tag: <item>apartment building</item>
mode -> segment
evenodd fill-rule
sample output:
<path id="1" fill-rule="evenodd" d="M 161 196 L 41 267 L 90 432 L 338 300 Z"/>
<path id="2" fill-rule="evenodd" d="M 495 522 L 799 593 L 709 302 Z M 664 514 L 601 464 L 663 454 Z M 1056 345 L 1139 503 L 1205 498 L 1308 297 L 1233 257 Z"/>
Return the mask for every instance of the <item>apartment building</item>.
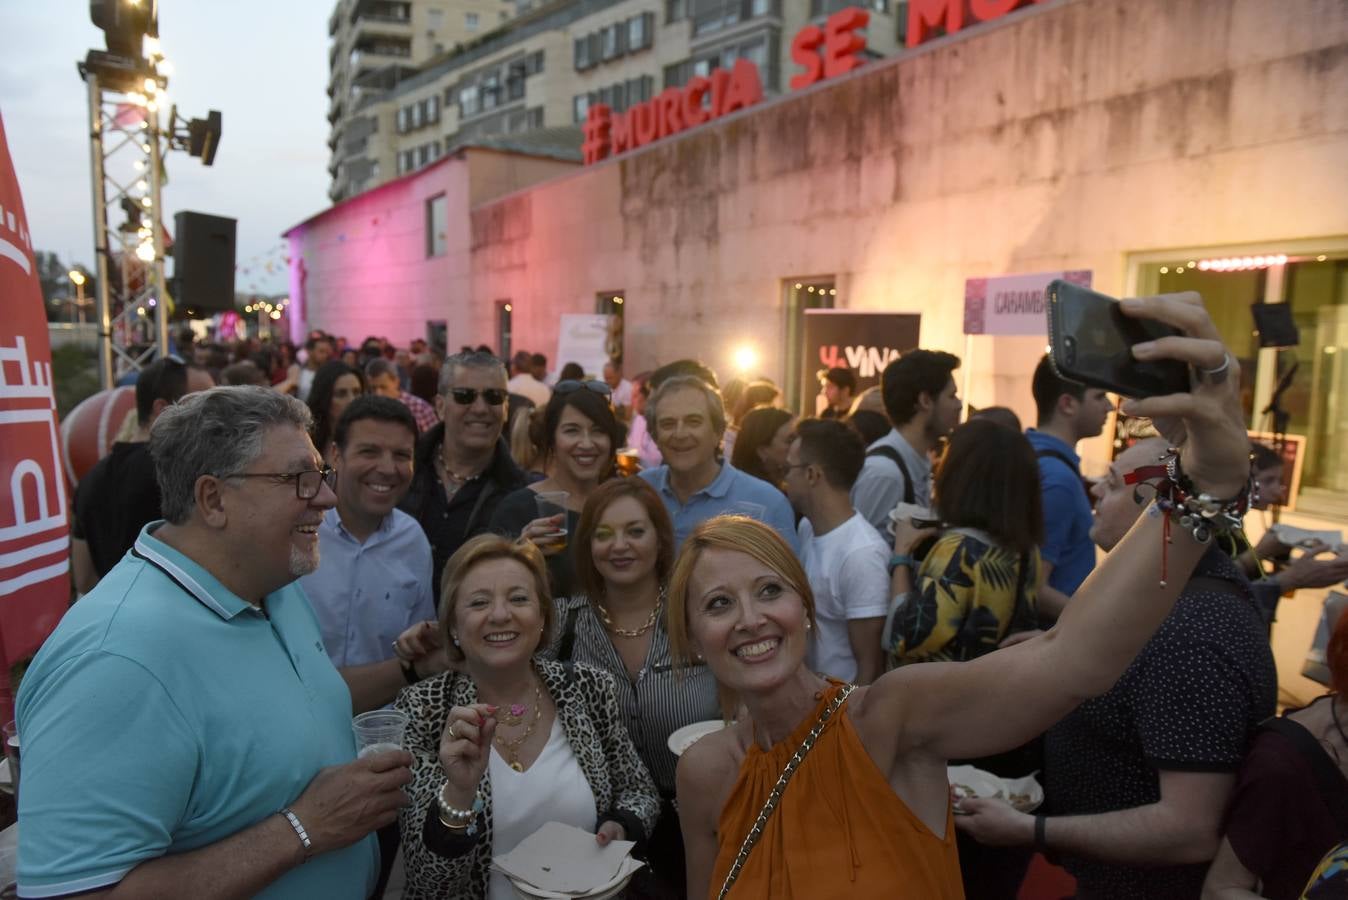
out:
<path id="1" fill-rule="evenodd" d="M 355 115 L 358 108 L 418 73 L 429 62 L 452 54 L 512 18 L 525 0 L 338 0 L 328 22 L 330 40 L 328 94 L 330 198 L 337 201 L 388 179 L 389 174 L 368 151 L 375 121 L 364 115 Z"/>
<path id="2" fill-rule="evenodd" d="M 854 3 L 837 0 L 560 0 L 543 6 L 516 8 L 519 13 L 460 49 L 422 64 L 375 72 L 366 82 L 385 81 L 362 90 L 359 102 L 345 114 L 346 126 L 335 154 L 331 198 L 336 202 L 432 163 L 460 145 L 483 139 L 545 131 L 552 146 L 568 129 L 579 161 L 580 128 L 592 103 L 603 103 L 618 112 L 716 68 L 730 68 L 741 57 L 757 64 L 767 97 L 786 92 L 792 71 L 789 43 L 798 30 Z M 892 55 L 903 45 L 907 0 L 868 0 L 862 5 L 870 11 L 866 53 L 875 58 Z M 498 3 L 502 0 L 457 0 L 461 2 Z"/>

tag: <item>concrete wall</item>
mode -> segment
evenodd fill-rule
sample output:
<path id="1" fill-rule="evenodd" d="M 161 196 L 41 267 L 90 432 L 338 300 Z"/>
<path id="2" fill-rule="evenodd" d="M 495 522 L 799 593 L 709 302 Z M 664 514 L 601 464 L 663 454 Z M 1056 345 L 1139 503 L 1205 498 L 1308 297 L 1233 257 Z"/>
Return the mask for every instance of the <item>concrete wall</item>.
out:
<path id="1" fill-rule="evenodd" d="M 529 196 L 474 210 L 473 221 L 523 217 L 496 231 L 512 236 L 474 241 L 473 296 L 505 297 L 547 313 L 516 321 L 517 346 L 548 346 L 557 313 L 591 311 L 596 290 L 625 291 L 629 359 L 639 368 L 691 352 L 724 366 L 732 346 L 747 337 L 761 344 L 770 376 L 783 377 L 781 281 L 798 276 L 835 274 L 841 307 L 921 312 L 924 344 L 962 351 L 962 287 L 966 277 L 1088 267 L 1104 292 L 1123 289 L 1127 253 L 1155 249 L 1348 234 L 1348 7 L 1337 0 L 1081 0 L 1043 4 L 822 86 L 532 190 Z M 1042 340 L 976 338 L 969 399 L 978 404 L 1006 403 L 1029 415 L 1027 378 Z"/>

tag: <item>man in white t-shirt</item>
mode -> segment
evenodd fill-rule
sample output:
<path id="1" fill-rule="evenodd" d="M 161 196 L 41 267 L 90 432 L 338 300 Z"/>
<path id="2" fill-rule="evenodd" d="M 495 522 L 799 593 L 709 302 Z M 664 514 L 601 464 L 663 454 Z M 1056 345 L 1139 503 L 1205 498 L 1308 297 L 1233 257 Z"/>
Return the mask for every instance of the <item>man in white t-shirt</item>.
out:
<path id="1" fill-rule="evenodd" d="M 836 420 L 802 419 L 787 453 L 786 492 L 795 510 L 803 516 L 799 524 L 800 554 L 814 596 L 817 623 L 808 661 L 815 671 L 858 684 L 869 684 L 884 671 L 884 656 L 881 646 L 881 633 L 889 602 L 888 548 L 868 521 L 853 508 L 849 493 L 865 461 L 865 445 L 856 430 Z"/>

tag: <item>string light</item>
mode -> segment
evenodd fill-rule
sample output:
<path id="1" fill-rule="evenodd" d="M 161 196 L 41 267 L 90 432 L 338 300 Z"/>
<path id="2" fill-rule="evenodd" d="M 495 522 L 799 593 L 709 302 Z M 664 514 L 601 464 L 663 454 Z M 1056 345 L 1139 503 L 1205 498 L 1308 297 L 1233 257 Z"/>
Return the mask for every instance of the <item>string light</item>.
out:
<path id="1" fill-rule="evenodd" d="M 1269 255 L 1245 256 L 1202 260 L 1197 262 L 1197 268 L 1201 271 L 1212 271 L 1223 272 L 1252 270 L 1285 265 L 1289 258 L 1284 254 Z"/>
<path id="2" fill-rule="evenodd" d="M 152 243 L 141 243 L 136 250 L 136 256 L 141 260 L 148 263 L 155 261 L 155 251 Z"/>

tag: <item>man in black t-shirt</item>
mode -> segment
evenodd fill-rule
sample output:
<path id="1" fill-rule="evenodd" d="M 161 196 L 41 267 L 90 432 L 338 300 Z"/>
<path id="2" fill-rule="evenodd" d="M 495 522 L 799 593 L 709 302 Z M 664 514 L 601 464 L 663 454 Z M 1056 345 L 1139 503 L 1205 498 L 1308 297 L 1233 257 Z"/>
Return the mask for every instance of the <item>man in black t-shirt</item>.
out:
<path id="1" fill-rule="evenodd" d="M 1081 704 L 1046 734 L 1043 822 L 996 801 L 963 801 L 959 826 L 985 844 L 1037 845 L 1077 877 L 1077 898 L 1183 899 L 1200 897 L 1205 873 L 1218 847 L 1220 822 L 1240 764 L 1256 725 L 1274 712 L 1278 682 L 1264 624 L 1245 578 L 1214 542 L 1195 570 L 1169 617 L 1112 689 Z M 1166 450 L 1162 439 L 1140 442 L 1119 456 L 1095 491 L 1099 501 L 1092 537 L 1104 550 L 1114 547 L 1141 513 L 1134 491 L 1150 501 L 1147 468 Z"/>
<path id="2" fill-rule="evenodd" d="M 119 442 L 81 479 L 75 494 L 72 527 L 72 568 L 76 589 L 81 594 L 87 593 L 122 559 L 145 524 L 161 518 L 159 492 L 153 462 L 147 449 L 150 427 L 163 409 L 190 393 L 214 387 L 213 379 L 204 369 L 190 366 L 175 357 L 165 357 L 140 370 L 135 386 L 138 429 L 133 441 Z"/>

